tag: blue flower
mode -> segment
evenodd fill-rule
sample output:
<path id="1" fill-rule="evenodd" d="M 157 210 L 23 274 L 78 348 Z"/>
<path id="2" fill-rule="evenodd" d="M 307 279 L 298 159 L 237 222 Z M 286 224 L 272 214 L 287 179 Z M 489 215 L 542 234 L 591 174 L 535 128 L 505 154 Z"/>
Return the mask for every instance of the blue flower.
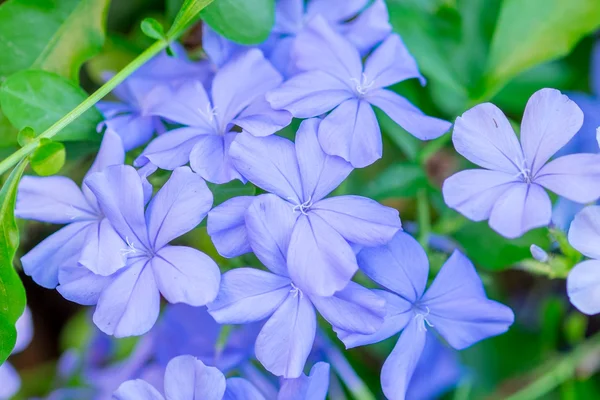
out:
<path id="1" fill-rule="evenodd" d="M 348 176 L 353 168 L 341 158 L 325 154 L 318 143 L 317 130 L 321 122 L 317 119 L 303 121 L 298 131 L 295 144 L 279 136 L 257 138 L 245 133 L 239 134 L 231 147 L 230 155 L 237 170 L 252 183 L 270 193 L 256 197 L 237 197 L 222 204 L 210 212 L 208 220 L 208 232 L 220 254 L 230 258 L 253 250 L 270 267 L 276 266 L 278 275 L 289 275 L 294 282 L 304 290 L 320 296 L 330 296 L 340 290 L 344 289 L 358 268 L 352 246 L 379 246 L 387 243 L 401 227 L 398 211 L 381 205 L 370 199 L 357 196 L 341 196 L 323 199 Z"/>
<path id="2" fill-rule="evenodd" d="M 136 161 L 136 166 L 142 166 L 150 163 L 164 169 L 171 170 L 190 162 L 191 168 L 206 180 L 215 183 L 225 183 L 235 179 L 244 180 L 239 172 L 233 167 L 229 154 L 229 149 L 237 134 L 232 128 L 236 125 L 257 136 L 263 136 L 272 134 L 291 123 L 291 115 L 284 111 L 274 111 L 264 99 L 264 93 L 280 85 L 282 77 L 263 56 L 259 50 L 251 49 L 231 60 L 217 72 L 214 79 L 210 98 L 201 82 L 196 81 L 181 86 L 172 93 L 165 89 L 161 95 L 164 100 L 153 109 L 153 113 L 186 126 L 161 135 L 150 143 Z"/>
<path id="3" fill-rule="evenodd" d="M 455 251 L 446 262 L 429 288 L 425 291 L 429 269 L 427 256 L 416 240 L 404 232 L 399 232 L 388 245 L 376 248 L 365 248 L 358 255 L 360 268 L 368 276 L 388 290 L 374 290 L 377 294 L 385 298 L 387 303 L 387 312 L 383 326 L 373 335 L 362 335 L 335 329 L 347 348 L 379 342 L 401 331 L 399 340 L 384 364 L 381 373 L 381 381 L 384 392 L 389 399 L 404 399 L 412 377 L 424 348 L 428 328 L 433 328 L 455 349 L 462 350 L 483 339 L 504 333 L 513 322 L 514 316 L 509 308 L 486 297 L 482 283 L 470 261 L 460 251 Z"/>
<path id="4" fill-rule="evenodd" d="M 543 89 L 532 95 L 527 104 L 521 126 L 520 142 L 509 121 L 497 107 L 490 103 L 481 104 L 469 110 L 456 120 L 453 135 L 454 146 L 458 152 L 470 161 L 484 168 L 462 171 L 448 178 L 442 187 L 445 203 L 475 222 L 489 219 L 490 227 L 507 238 L 515 238 L 534 228 L 548 225 L 551 219 L 552 208 L 550 199 L 544 188 L 575 202 L 586 203 L 596 200 L 600 197 L 600 186 L 596 183 L 600 176 L 600 154 L 573 154 L 560 157 L 550 162 L 547 161 L 576 134 L 583 122 L 583 114 L 578 106 L 557 90 Z"/>
<path id="5" fill-rule="evenodd" d="M 352 44 L 335 32 L 322 17 L 316 16 L 297 38 L 294 54 L 297 67 L 304 72 L 294 76 L 277 89 L 267 93 L 267 100 L 276 109 L 285 109 L 298 118 L 315 117 L 330 111 L 319 128 L 319 142 L 327 154 L 339 156 L 358 168 L 370 165 L 382 156 L 382 142 L 380 129 L 372 105 L 380 108 L 397 123 L 413 135 L 423 140 L 433 139 L 440 136 L 450 128 L 449 122 L 426 116 L 406 99 L 391 91 L 383 88 L 410 78 L 419 78 L 423 84 L 424 79 L 419 72 L 415 61 L 406 48 L 398 35 L 391 35 L 373 51 L 363 66 L 359 52 Z"/>
<path id="6" fill-rule="evenodd" d="M 47 288 L 57 287 L 60 268 L 79 263 L 95 273 L 106 274 L 112 271 L 108 267 L 123 265 L 124 261 L 120 253 L 120 240 L 99 206 L 95 195 L 84 185 L 80 188 L 70 179 L 62 176 L 42 177 L 24 176 L 19 185 L 15 215 L 20 218 L 67 225 L 48 237 L 21 258 L 24 271 L 40 285 Z M 106 130 L 101 147 L 94 163 L 86 175 L 86 177 L 109 166 L 123 164 L 125 156 L 121 139 L 112 130 Z"/>
<path id="7" fill-rule="evenodd" d="M 167 182 L 150 201 L 144 215 L 145 201 L 142 180 L 135 169 L 129 166 L 112 166 L 88 176 L 84 183 L 96 197 L 99 207 L 114 230 L 114 244 L 109 250 L 120 257 L 114 264 L 104 264 L 103 275 L 98 275 L 83 266 L 75 264 L 60 270 L 58 291 L 69 300 L 88 305 L 97 304 L 93 319 L 95 324 L 105 333 L 120 337 L 145 334 L 155 323 L 160 309 L 160 294 L 171 303 L 181 302 L 196 306 L 204 305 L 214 299 L 218 290 L 220 275 L 217 265 L 205 254 L 193 248 L 181 246 L 172 246 L 167 243 L 196 227 L 203 219 L 212 205 L 213 198 L 205 182 L 187 167 L 176 168 Z M 97 243 L 89 242 L 83 251 L 103 257 Z"/>

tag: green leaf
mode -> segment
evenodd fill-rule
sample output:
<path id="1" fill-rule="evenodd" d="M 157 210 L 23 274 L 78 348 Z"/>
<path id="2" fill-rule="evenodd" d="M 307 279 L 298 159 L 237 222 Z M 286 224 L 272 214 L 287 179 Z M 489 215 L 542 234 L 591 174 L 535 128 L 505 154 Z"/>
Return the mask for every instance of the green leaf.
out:
<path id="1" fill-rule="evenodd" d="M 29 143 L 33 141 L 35 138 L 35 134 L 34 130 L 30 127 L 26 126 L 18 132 L 17 139 L 18 143 L 20 146 L 24 146 Z"/>
<path id="2" fill-rule="evenodd" d="M 491 46 L 487 77 L 487 87 L 489 93 L 494 93 L 500 89 L 513 78 L 526 70 L 544 62 L 567 55 L 580 39 L 596 30 L 600 25 L 600 2 L 596 0 L 504 0 Z"/>
<path id="3" fill-rule="evenodd" d="M 405 163 L 393 164 L 381 173 L 365 187 L 363 195 L 377 200 L 381 200 L 389 198 L 406 197 L 412 197 L 416 195 L 419 190 L 428 187 L 428 179 L 423 169 L 417 165 Z"/>
<path id="4" fill-rule="evenodd" d="M 13 146 L 17 145 L 17 138 L 18 130 L 14 128 L 8 119 L 0 108 L 0 148 L 4 148 L 9 146 Z M 1 155 L 0 158 L 4 158 Z"/>
<path id="5" fill-rule="evenodd" d="M 216 0 L 201 12 L 202 19 L 213 29 L 220 34 L 233 41 L 238 43 L 247 45 L 258 44 L 266 40 L 272 30 L 275 20 L 275 0 L 255 0 L 251 1 L 243 0 Z"/>
<path id="6" fill-rule="evenodd" d="M 7 76 L 21 70 L 32 68 L 54 72 L 77 82 L 81 65 L 101 50 L 105 35 L 105 24 L 109 0 L 55 0 L 51 1 L 9 0 L 0 7 L 0 69 L 0 78 Z"/>
<path id="7" fill-rule="evenodd" d="M 234 197 L 243 196 L 254 196 L 256 192 L 256 187 L 250 183 L 243 184 L 242 182 L 236 180 L 228 183 L 219 185 L 211 183 L 207 183 L 208 187 L 212 191 L 214 199 L 213 206 L 216 206 Z"/>
<path id="8" fill-rule="evenodd" d="M 66 157 L 66 153 L 64 145 L 59 142 L 55 142 L 48 139 L 42 139 L 40 145 L 30 157 L 30 163 L 33 170 L 40 176 L 49 176 L 57 173 L 64 165 Z"/>
<path id="9" fill-rule="evenodd" d="M 174 20 L 173 24 L 167 34 L 168 39 L 171 40 L 176 39 L 179 35 L 182 32 L 198 19 L 202 10 L 214 0 L 185 0 Z"/>
<path id="10" fill-rule="evenodd" d="M 25 309 L 26 303 L 26 297 L 23 285 L 13 265 L 13 260 L 19 244 L 19 234 L 14 213 L 18 183 L 28 162 L 22 161 L 11 173 L 0 191 L 0 364 L 2 364 L 10 354 L 16 342 L 16 331 L 14 325 Z"/>
<path id="11" fill-rule="evenodd" d="M 165 34 L 163 26 L 154 18 L 145 18 L 141 23 L 141 29 L 143 33 L 149 37 L 157 40 L 161 40 L 165 39 Z"/>
<path id="12" fill-rule="evenodd" d="M 475 263 L 487 268 L 495 270 L 507 269 L 519 261 L 531 258 L 530 248 L 531 244 L 535 244 L 543 248 L 549 248 L 550 243 L 546 229 L 538 229 L 530 231 L 519 238 L 510 240 L 503 237 L 490 228 L 487 221 L 479 222 L 474 222 L 468 221 L 458 230 L 452 235 L 465 251 L 466 255 Z"/>
<path id="13" fill-rule="evenodd" d="M 5 115 L 16 128 L 22 129 L 29 125 L 37 133 L 43 132 L 87 98 L 86 92 L 76 85 L 61 76 L 43 71 L 29 70 L 17 73 L 8 78 L 0 88 L 0 104 Z M 103 119 L 97 109 L 92 108 L 67 126 L 53 138 L 58 141 L 93 140 L 100 140 L 100 136 L 96 132 L 96 126 Z"/>

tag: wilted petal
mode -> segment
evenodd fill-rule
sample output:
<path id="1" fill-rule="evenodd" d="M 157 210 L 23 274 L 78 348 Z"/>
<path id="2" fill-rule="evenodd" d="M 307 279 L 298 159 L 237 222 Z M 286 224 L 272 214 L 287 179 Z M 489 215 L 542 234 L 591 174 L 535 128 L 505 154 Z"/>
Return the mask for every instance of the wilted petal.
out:
<path id="1" fill-rule="evenodd" d="M 576 249 L 586 256 L 591 258 L 600 259 L 600 248 L 598 245 L 600 242 L 600 206 L 588 206 L 578 213 L 571 224 L 568 235 L 569 243 Z"/>
<path id="2" fill-rule="evenodd" d="M 182 246 L 165 246 L 159 250 L 152 259 L 151 263 L 158 288 L 167 301 L 174 303 L 182 302 L 194 306 L 202 306 L 215 299 L 219 290 L 220 274 L 219 268 L 213 260 L 205 254 L 193 248 Z"/>
<path id="3" fill-rule="evenodd" d="M 145 259 L 141 259 L 121 271 L 105 289 L 100 296 L 96 309 L 93 316 L 93 320 L 97 327 L 106 334 L 113 335 L 118 338 L 130 336 L 141 335 L 149 331 L 157 320 L 160 308 L 160 296 L 152 269 L 148 267 L 149 261 Z"/>
<path id="4" fill-rule="evenodd" d="M 78 263 L 87 268 L 92 272 L 100 275 L 107 276 L 112 274 L 125 266 L 127 258 L 128 245 L 113 228 L 108 219 L 104 218 L 87 230 L 85 241 Z"/>
<path id="5" fill-rule="evenodd" d="M 289 199 L 298 204 L 302 193 L 302 187 L 294 145 L 291 141 L 281 137 L 273 136 L 262 138 L 257 138 L 247 133 L 243 132 L 238 134 L 230 149 L 230 155 L 237 170 L 252 183 L 269 192 L 276 194 L 284 199 Z"/>
<path id="6" fill-rule="evenodd" d="M 226 130 L 229 123 L 236 118 L 241 111 L 256 99 L 280 85 L 283 79 L 279 73 L 264 57 L 261 51 L 257 49 L 251 49 L 230 59 L 217 73 L 213 81 L 212 92 L 213 103 L 216 108 L 221 131 Z"/>
<path id="7" fill-rule="evenodd" d="M 525 166 L 524 156 L 518 140 L 510 123 L 501 110 L 491 103 L 484 103 L 473 107 L 456 120 L 452 138 L 455 148 L 459 153 L 470 161 L 484 168 L 505 172 L 512 175 L 518 175 Z"/>
<path id="8" fill-rule="evenodd" d="M 415 60 L 406 47 L 398 34 L 392 34 L 380 45 L 376 48 L 366 61 L 364 72 L 366 79 L 373 82 L 372 89 L 379 88 L 383 88 L 411 78 L 418 78 L 423 85 L 426 81 L 419 71 Z M 381 7 L 385 8 L 384 2 L 380 1 Z"/>
<path id="9" fill-rule="evenodd" d="M 349 41 L 333 30 L 327 21 L 322 16 L 317 15 L 307 24 L 302 32 L 298 35 L 294 45 L 293 55 L 296 59 L 296 64 L 299 69 L 304 70 L 318 70 L 326 72 L 339 79 L 344 83 L 351 85 L 353 79 L 361 78 L 362 68 L 362 64 L 359 52 Z M 320 55 L 315 58 L 315 54 Z"/>
<path id="10" fill-rule="evenodd" d="M 482 221 L 488 219 L 493 208 L 498 199 L 505 193 L 510 190 L 512 186 L 520 182 L 515 174 L 509 174 L 504 172 L 498 171 L 479 169 L 471 169 L 458 172 L 445 180 L 442 189 L 445 203 L 451 208 L 455 209 L 468 218 L 474 221 Z"/>
<path id="11" fill-rule="evenodd" d="M 487 299 L 482 283 L 471 261 L 458 251 L 455 251 L 442 268 L 421 301 L 421 305 L 427 309 L 428 314 L 423 317 L 447 340 L 450 345 L 459 350 L 466 348 L 483 339 L 501 334 L 507 331 L 514 320 L 514 315 L 511 309 L 497 302 Z"/>
<path id="12" fill-rule="evenodd" d="M 386 311 L 386 303 L 384 298 L 380 297 L 372 291 L 361 286 L 353 282 L 350 282 L 345 288 L 329 297 L 311 296 L 311 300 L 319 312 L 334 328 L 349 332 L 363 334 L 373 334 L 381 327 Z"/>
<path id="13" fill-rule="evenodd" d="M 383 365 L 381 372 L 381 382 L 383 391 L 387 398 L 391 400 L 404 400 L 408 389 L 409 384 L 421 355 L 424 348 L 426 337 L 426 330 L 418 319 L 412 319 L 401 335 L 397 343 Z"/>
<path id="14" fill-rule="evenodd" d="M 319 141 L 324 151 L 328 154 L 338 156 L 351 163 L 354 168 L 361 168 L 369 165 L 382 157 L 382 143 L 381 132 L 374 111 L 368 102 L 357 99 L 352 99 L 344 102 L 322 120 L 318 130 Z"/>
<path id="15" fill-rule="evenodd" d="M 528 101 L 525 109 L 521 126 L 521 142 L 526 160 L 531 173 L 534 177 L 543 165 L 578 132 L 583 123 L 583 113 L 577 105 L 558 90 L 545 88 L 535 92 Z"/>
<path id="16" fill-rule="evenodd" d="M 117 390 L 113 394 L 113 398 L 116 400 L 138 400 L 142 399 L 147 400 L 164 400 L 163 396 L 150 384 L 140 379 L 135 380 L 130 380 L 121 384 Z"/>
<path id="17" fill-rule="evenodd" d="M 303 375 L 294 379 L 282 379 L 281 388 L 277 397 L 278 400 L 325 400 L 329 388 L 330 366 L 324 362 L 317 362 L 311 369 L 309 376 Z"/>
<path id="18" fill-rule="evenodd" d="M 222 400 L 265 400 L 265 398 L 255 386 L 245 379 L 236 377 L 230 378 L 226 381 L 227 384 L 225 394 Z"/>
<path id="19" fill-rule="evenodd" d="M 212 241 L 220 255 L 230 258 L 238 256 L 252 251 L 247 235 L 245 220 L 245 214 L 248 208 L 255 198 L 252 196 L 239 196 L 228 200 L 211 210 L 208 215 L 207 224 L 207 231 Z"/>
<path id="20" fill-rule="evenodd" d="M 271 135 L 289 125 L 292 119 L 292 115 L 288 111 L 282 110 L 274 110 L 264 97 L 262 96 L 249 105 L 246 109 L 241 112 L 237 118 L 231 122 L 240 127 L 252 135 L 261 137 Z"/>
<path id="21" fill-rule="evenodd" d="M 345 37 L 355 45 L 362 55 L 366 54 L 376 45 L 385 39 L 392 32 L 392 27 L 389 22 L 389 17 L 387 8 L 383 0 L 375 0 L 371 5 L 351 21 L 340 26 L 340 28 Z"/>
<path id="22" fill-rule="evenodd" d="M 207 134 L 206 131 L 200 130 L 196 128 L 179 128 L 165 133 L 157 137 L 147 146 L 139 157 L 135 160 L 134 165 L 139 168 L 150 162 L 162 169 L 171 170 L 189 163 L 190 154 L 194 146 L 198 141 L 200 137 Z"/>
<path id="23" fill-rule="evenodd" d="M 360 269 L 370 278 L 384 287 L 413 302 L 417 301 L 424 292 L 428 277 L 429 269 L 429 263 L 426 253 L 417 241 L 411 236 L 404 232 L 398 232 L 387 245 L 378 247 L 365 248 L 358 253 L 357 259 Z"/>
<path id="24" fill-rule="evenodd" d="M 229 154 L 230 145 L 238 134 L 235 132 L 230 132 L 224 135 L 203 135 L 199 137 L 190 154 L 190 166 L 194 171 L 208 181 L 213 183 L 220 184 L 226 183 L 236 179 L 246 182 L 240 174 L 235 168 Z"/>
<path id="25" fill-rule="evenodd" d="M 490 227 L 502 235 L 507 238 L 516 238 L 522 235 L 531 229 L 548 225 L 551 220 L 552 208 L 550 199 L 548 195 L 542 187 L 536 184 L 519 183 L 514 185 L 508 190 L 498 199 L 491 212 L 489 221 Z"/>
<path id="26" fill-rule="evenodd" d="M 83 305 L 91 306 L 97 303 L 101 293 L 112 281 L 115 277 L 97 275 L 82 265 L 72 265 L 59 268 L 58 278 L 59 284 L 56 289 L 67 300 Z"/>
<path id="27" fill-rule="evenodd" d="M 60 176 L 42 177 L 24 176 L 19 183 L 15 213 L 16 217 L 23 219 L 28 219 L 59 224 L 67 224 L 78 221 L 92 220 L 97 218 L 97 213 L 87 202 L 80 189 L 71 179 Z"/>
<path id="28" fill-rule="evenodd" d="M 290 276 L 296 285 L 301 289 L 320 296 L 331 296 L 337 291 L 342 290 L 348 283 L 358 268 L 354 253 L 346 240 L 318 215 L 310 212 L 310 216 L 301 215 L 295 225 L 288 250 L 288 267 Z"/>
<path id="29" fill-rule="evenodd" d="M 255 254 L 263 264 L 273 272 L 279 275 L 287 276 L 287 263 L 286 258 L 291 235 L 296 221 L 298 217 L 298 213 L 294 211 L 291 204 L 272 194 L 266 194 L 258 197 L 252 202 L 245 215 L 246 227 L 248 234 L 248 238 Z"/>
<path id="30" fill-rule="evenodd" d="M 353 168 L 348 162 L 339 157 L 326 154 L 321 147 L 317 135 L 317 131 L 320 123 L 320 119 L 310 119 L 302 122 L 296 134 L 295 143 L 299 167 L 302 180 L 303 196 L 304 199 L 310 199 L 313 203 L 319 201 L 338 187 L 341 182 L 349 175 Z"/>
<path id="31" fill-rule="evenodd" d="M 543 166 L 533 180 L 548 189 L 566 198 L 579 203 L 588 203 L 597 200 L 600 196 L 600 166 L 600 154 L 574 154 L 561 157 L 554 160 Z"/>
<path id="32" fill-rule="evenodd" d="M 355 97 L 347 83 L 341 81 L 335 77 L 320 70 L 316 70 L 298 74 L 293 76 L 279 87 L 271 91 L 266 94 L 266 99 L 274 109 L 284 109 L 291 113 L 294 117 L 301 118 L 306 118 L 315 117 L 331 110 L 348 99 Z"/>
<path id="33" fill-rule="evenodd" d="M 224 394 L 226 384 L 224 374 L 215 367 L 207 366 L 200 360 L 190 355 L 184 355 L 175 358 L 170 361 L 166 367 L 164 383 L 165 389 L 165 394 L 168 400 L 221 400 Z"/>
<path id="34" fill-rule="evenodd" d="M 206 216 L 212 205 L 213 197 L 204 180 L 194 173 L 187 167 L 181 167 L 174 170 L 170 178 L 152 199 L 146 211 L 146 217 L 151 245 L 157 250 L 176 238 L 195 228 Z"/>
<path id="35" fill-rule="evenodd" d="M 329 225 L 339 233 L 349 242 L 364 246 L 380 246 L 389 242 L 402 227 L 398 211 L 392 208 L 384 206 L 377 202 L 365 197 L 348 195 L 329 198 L 320 201 L 312 207 L 313 212 L 322 218 Z"/>
<path id="36" fill-rule="evenodd" d="M 275 375 L 290 378 L 296 378 L 301 375 L 307 358 L 312 348 L 316 331 L 316 317 L 314 309 L 309 299 L 300 292 L 290 293 L 265 324 L 257 337 L 255 349 L 257 358 L 266 369 Z"/>
<path id="37" fill-rule="evenodd" d="M 96 224 L 92 222 L 77 222 L 68 225 L 46 238 L 21 258 L 21 262 L 25 273 L 33 278 L 36 283 L 46 288 L 54 288 L 58 283 L 58 275 L 60 267 L 76 264 L 79 256 L 84 246 L 87 233 L 90 229 L 96 229 Z"/>
<path id="38" fill-rule="evenodd" d="M 227 272 L 222 276 L 221 285 L 217 298 L 207 306 L 210 313 L 216 321 L 222 324 L 239 324 L 262 320 L 272 314 L 282 303 L 290 293 L 290 279 L 261 270 L 250 268 L 239 268 Z"/>
<path id="39" fill-rule="evenodd" d="M 576 265 L 570 272 L 567 278 L 567 293 L 572 304 L 580 311 L 588 315 L 592 315 L 600 313 L 600 261 L 594 260 L 587 260 Z"/>
<path id="40" fill-rule="evenodd" d="M 347 349 L 351 348 L 377 343 L 390 337 L 396 334 L 405 328 L 408 324 L 415 316 L 412 310 L 412 303 L 392 293 L 382 290 L 373 290 L 373 292 L 386 301 L 384 321 L 380 328 L 374 334 L 362 334 L 344 331 L 334 327 L 339 339 L 343 342 Z"/>
<path id="41" fill-rule="evenodd" d="M 369 93 L 365 99 L 373 105 L 379 108 L 404 129 L 417 138 L 421 140 L 431 140 L 440 137 L 450 129 L 451 123 L 438 118 L 427 116 L 420 110 L 403 97 L 389 90 L 381 89 Z"/>

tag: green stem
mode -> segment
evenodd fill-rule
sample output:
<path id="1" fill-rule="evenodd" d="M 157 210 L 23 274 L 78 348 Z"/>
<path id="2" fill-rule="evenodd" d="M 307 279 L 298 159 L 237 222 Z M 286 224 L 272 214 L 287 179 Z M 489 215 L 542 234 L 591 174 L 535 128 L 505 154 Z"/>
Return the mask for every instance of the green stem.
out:
<path id="1" fill-rule="evenodd" d="M 578 346 L 570 353 L 548 363 L 548 366 L 543 374 L 519 391 L 508 397 L 500 396 L 508 400 L 531 400 L 543 398 L 552 391 L 574 376 L 577 368 L 588 356 L 600 350 L 600 333 L 597 333 Z"/>
<path id="2" fill-rule="evenodd" d="M 423 188 L 417 192 L 417 201 L 418 235 L 418 240 L 422 247 L 427 251 L 429 238 L 431 231 L 431 220 L 429 204 L 428 200 L 427 189 Z"/>
<path id="3" fill-rule="evenodd" d="M 7 171 L 25 157 L 32 153 L 39 146 L 39 141 L 43 138 L 51 138 L 93 106 L 145 63 L 166 48 L 170 44 L 166 41 L 162 40 L 156 42 L 136 58 L 85 100 L 38 136 L 31 142 L 21 148 L 0 162 L 0 176 Z"/>

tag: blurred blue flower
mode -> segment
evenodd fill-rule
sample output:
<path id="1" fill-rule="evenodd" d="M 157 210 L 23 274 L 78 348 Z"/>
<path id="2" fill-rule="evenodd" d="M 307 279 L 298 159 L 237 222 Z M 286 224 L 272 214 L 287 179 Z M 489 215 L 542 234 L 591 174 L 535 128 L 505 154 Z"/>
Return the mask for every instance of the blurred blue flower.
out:
<path id="1" fill-rule="evenodd" d="M 0 400 L 7 400 L 13 397 L 19 390 L 21 386 L 21 380 L 18 373 L 7 360 L 0 365 Z M 21 352 L 30 344 L 33 336 L 33 323 L 30 310 L 26 307 L 22 315 L 20 316 L 15 325 L 17 336 L 15 345 L 11 353 L 11 355 Z"/>

